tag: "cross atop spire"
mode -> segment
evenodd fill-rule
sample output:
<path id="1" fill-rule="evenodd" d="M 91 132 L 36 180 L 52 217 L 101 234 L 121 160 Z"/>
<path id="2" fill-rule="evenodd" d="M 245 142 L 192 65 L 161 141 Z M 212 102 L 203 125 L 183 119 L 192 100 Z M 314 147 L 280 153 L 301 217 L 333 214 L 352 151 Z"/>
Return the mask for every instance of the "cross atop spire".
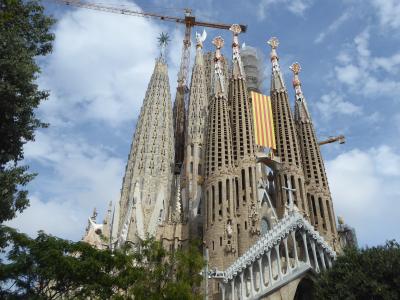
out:
<path id="1" fill-rule="evenodd" d="M 242 30 L 239 24 L 233 24 L 230 28 L 229 30 L 232 31 L 233 35 L 232 50 L 232 77 L 234 78 L 238 78 L 245 79 L 244 69 L 242 63 L 240 55 L 240 49 L 238 37 Z"/>

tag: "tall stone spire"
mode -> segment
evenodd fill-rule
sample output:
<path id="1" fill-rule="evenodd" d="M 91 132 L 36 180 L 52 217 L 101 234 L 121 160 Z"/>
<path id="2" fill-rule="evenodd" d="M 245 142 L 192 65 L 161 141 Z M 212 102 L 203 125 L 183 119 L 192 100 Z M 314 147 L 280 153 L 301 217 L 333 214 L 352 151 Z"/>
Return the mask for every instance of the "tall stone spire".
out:
<path id="1" fill-rule="evenodd" d="M 277 195 L 275 203 L 278 215 L 281 216 L 284 214 L 289 203 L 288 195 L 288 191 L 281 188 L 291 186 L 295 191 L 294 204 L 303 212 L 308 213 L 308 208 L 304 188 L 304 177 L 301 158 L 300 149 L 295 128 L 295 124 L 290 107 L 287 90 L 285 86 L 279 63 L 279 58 L 276 50 L 279 44 L 278 38 L 273 37 L 267 42 L 271 47 L 271 51 L 270 56 L 272 65 L 271 88 L 270 93 L 271 97 L 273 117 L 275 128 L 276 145 L 277 147 L 275 154 L 280 158 L 281 162 L 280 170 L 275 175 L 275 186 Z"/>
<path id="2" fill-rule="evenodd" d="M 303 94 L 299 77 L 299 73 L 301 68 L 299 63 L 295 63 L 290 67 L 294 74 L 293 85 L 295 92 L 295 121 L 299 139 L 305 178 L 305 186 L 310 218 L 311 222 L 326 239 L 333 244 L 333 242 L 337 237 L 337 232 L 335 219 L 331 195 L 328 184 L 324 163 L 317 140 L 315 131 L 310 114 L 308 110 L 306 100 Z"/>
<path id="3" fill-rule="evenodd" d="M 226 269 L 237 257 L 237 231 L 235 219 L 235 187 L 234 166 L 232 151 L 232 142 L 231 127 L 229 115 L 227 95 L 222 67 L 222 60 L 221 49 L 224 42 L 221 37 L 215 37 L 213 43 L 216 47 L 214 62 L 214 67 L 213 96 L 210 100 L 206 152 L 206 167 L 205 172 L 206 178 L 204 186 L 205 193 L 204 240 L 209 250 L 210 264 L 211 268 L 216 268 L 220 270 Z"/>
<path id="4" fill-rule="evenodd" d="M 204 30 L 202 35 L 196 33 L 196 51 L 195 62 L 193 67 L 191 83 L 188 112 L 188 124 L 186 140 L 185 163 L 185 195 L 186 201 L 185 217 L 189 219 L 189 225 L 190 229 L 189 233 L 191 237 L 201 238 L 203 232 L 202 225 L 202 205 L 201 201 L 202 197 L 202 187 L 204 172 L 205 145 L 207 120 L 208 99 L 205 74 L 205 69 L 202 49 L 206 34 Z"/>
<path id="5" fill-rule="evenodd" d="M 256 161 L 254 149 L 254 135 L 252 115 L 248 95 L 248 90 L 246 82 L 246 77 L 241 59 L 238 36 L 241 31 L 241 27 L 235 24 L 229 29 L 233 32 L 232 55 L 232 71 L 229 83 L 229 100 L 231 111 L 232 140 L 233 156 L 236 170 L 235 173 L 238 182 L 237 191 L 238 197 L 236 205 L 238 236 L 238 249 L 239 255 L 243 254 L 256 240 L 260 232 L 259 225 L 259 207 L 257 196 Z"/>
<path id="6" fill-rule="evenodd" d="M 137 123 L 126 168 L 121 191 L 121 197 L 115 208 L 113 219 L 112 238 L 112 243 L 123 243 L 128 240 L 136 243 L 138 237 L 144 238 L 146 234 L 156 235 L 159 223 L 163 221 L 168 212 L 171 191 L 172 169 L 174 158 L 174 145 L 171 100 L 167 65 L 162 51 L 160 56 L 156 60 L 154 70 L 149 83 Z"/>

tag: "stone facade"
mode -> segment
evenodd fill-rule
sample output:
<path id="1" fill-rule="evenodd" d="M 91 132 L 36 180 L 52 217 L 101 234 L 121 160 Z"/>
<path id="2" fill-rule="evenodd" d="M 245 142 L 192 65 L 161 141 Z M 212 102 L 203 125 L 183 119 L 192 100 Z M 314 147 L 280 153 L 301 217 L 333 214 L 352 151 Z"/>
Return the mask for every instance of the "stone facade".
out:
<path id="1" fill-rule="evenodd" d="M 229 83 L 229 90 L 230 116 L 232 131 L 232 140 L 233 156 L 235 168 L 236 203 L 235 208 L 236 222 L 238 237 L 238 253 L 240 257 L 259 237 L 260 233 L 260 220 L 259 218 L 260 206 L 257 196 L 257 187 L 256 164 L 253 123 L 252 114 L 245 73 L 240 54 L 238 36 L 241 28 L 232 26 L 233 35 L 232 52 L 232 68 Z"/>
<path id="2" fill-rule="evenodd" d="M 305 178 L 305 187 L 310 220 L 311 222 L 325 238 L 329 242 L 333 245 L 337 240 L 337 232 L 332 200 L 325 169 L 320 149 L 311 117 L 308 109 L 306 100 L 301 89 L 301 83 L 298 76 L 300 70 L 300 66 L 297 62 L 290 67 L 294 73 L 293 86 L 295 90 L 295 120 L 300 146 Z"/>
<path id="3" fill-rule="evenodd" d="M 278 56 L 276 50 L 279 44 L 277 38 L 271 38 L 268 42 L 272 50 L 270 55 L 272 66 L 271 88 L 270 91 L 271 96 L 273 117 L 275 129 L 276 145 L 277 148 L 275 153 L 281 160 L 280 170 L 274 174 L 275 178 L 274 177 L 276 196 L 274 205 L 280 218 L 285 213 L 289 204 L 288 191 L 281 188 L 284 187 L 290 187 L 295 190 L 294 195 L 294 204 L 303 212 L 308 214 L 308 207 L 305 194 L 304 185 L 304 179 L 303 168 L 298 138 L 295 124 L 290 107 L 287 91 L 280 68 Z"/>
<path id="4" fill-rule="evenodd" d="M 146 94 L 137 124 L 127 164 L 121 192 L 121 197 L 115 208 L 112 227 L 112 237 L 111 244 L 116 245 L 129 241 L 135 243 L 138 238 L 144 238 L 147 234 L 156 235 L 159 224 L 167 221 L 171 212 L 171 189 L 174 158 L 174 144 L 172 116 L 172 109 L 167 64 L 162 56 L 156 59 L 155 66 Z"/>
<path id="5" fill-rule="evenodd" d="M 205 193 L 204 218 L 204 239 L 206 246 L 209 250 L 210 263 L 211 267 L 222 269 L 226 268 L 236 259 L 238 254 L 237 247 L 237 232 L 236 221 L 234 217 L 235 189 L 234 164 L 233 159 L 231 126 L 229 114 L 227 92 L 223 72 L 222 56 L 220 50 L 223 45 L 223 39 L 220 37 L 216 37 L 213 42 L 216 47 L 214 62 L 214 66 L 215 74 L 213 80 L 212 98 L 210 98 L 206 152 L 205 177 L 204 189 Z"/>
<path id="6" fill-rule="evenodd" d="M 202 239 L 203 233 L 203 222 L 202 218 L 203 214 L 202 210 L 203 190 L 202 188 L 204 180 L 205 155 L 206 132 L 208 117 L 208 99 L 207 86 L 205 72 L 205 65 L 202 50 L 202 42 L 199 38 L 196 48 L 196 55 L 192 73 L 188 112 L 188 126 L 186 134 L 186 143 L 184 164 L 185 164 L 183 177 L 184 179 L 182 186 L 182 194 L 184 198 L 184 219 L 188 221 L 188 225 L 191 238 L 195 238 Z"/>
<path id="7" fill-rule="evenodd" d="M 270 38 L 272 71 L 270 90 L 277 148 L 274 153 L 276 160 L 268 154 L 269 164 L 267 169 L 261 162 L 260 154 L 267 156 L 263 148 L 255 144 L 251 102 L 249 90 L 260 92 L 261 80 L 255 53 L 247 51 L 245 64 L 243 64 L 238 41 L 240 27 L 233 25 L 232 64 L 229 70 L 227 61 L 220 52 L 224 42 L 221 37 L 214 38 L 215 52 L 203 53 L 202 48 L 205 36 L 197 35 L 196 54 L 191 80 L 187 112 L 185 108 L 185 90 L 179 85 L 173 111 L 171 101 L 167 66 L 163 53 L 157 60 L 143 103 L 133 139 L 122 185 L 120 200 L 116 203 L 112 219 L 110 209 L 104 224 L 96 224 L 95 217 L 90 218 L 84 240 L 99 248 L 118 247 L 127 242 L 135 243 L 149 234 L 156 237 L 168 250 L 184 247 L 191 238 L 201 239 L 208 250 L 210 270 L 224 271 L 242 260 L 250 250 L 262 240 L 283 228 L 282 222 L 295 214 L 305 219 L 310 232 L 315 228 L 334 248 L 337 235 L 334 212 L 325 169 L 312 122 L 298 77 L 299 66 L 293 65 L 295 76 L 293 83 L 296 93 L 295 116 L 293 117 L 276 50 L 279 44 L 276 38 Z M 272 267 L 280 268 L 280 255 L 284 264 L 297 259 L 297 251 L 301 253 L 300 245 L 304 245 L 303 253 L 314 257 L 314 267 L 318 270 L 318 260 L 324 265 L 324 252 L 312 243 L 308 250 L 305 235 L 298 239 L 293 232 L 292 237 L 275 249 L 277 265 Z M 292 299 L 295 295 L 300 276 L 273 291 L 266 299 Z M 211 297 L 218 298 L 218 284 L 216 280 L 211 280 L 209 290 Z M 246 69 L 252 74 L 246 77 Z M 283 278 L 280 272 L 277 278 Z M 244 286 L 243 279 L 239 286 Z"/>

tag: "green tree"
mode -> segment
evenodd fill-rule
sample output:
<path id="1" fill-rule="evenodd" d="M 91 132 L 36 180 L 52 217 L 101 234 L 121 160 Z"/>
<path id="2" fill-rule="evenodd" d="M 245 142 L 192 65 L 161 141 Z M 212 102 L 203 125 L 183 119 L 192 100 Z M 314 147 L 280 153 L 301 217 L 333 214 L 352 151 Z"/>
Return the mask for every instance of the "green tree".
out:
<path id="1" fill-rule="evenodd" d="M 120 259 L 118 254 L 112 255 L 110 251 L 100 251 L 83 242 L 76 243 L 47 235 L 40 231 L 37 238 L 33 239 L 24 234 L 19 233 L 14 229 L 3 226 L 2 231 L 1 242 L 3 249 L 7 249 L 6 255 L 7 261 L 0 263 L 0 298 L 48 299 L 73 298 L 77 299 L 95 296 L 102 299 L 110 298 L 112 296 L 114 260 Z"/>
<path id="2" fill-rule="evenodd" d="M 144 240 L 134 249 L 128 245 L 114 252 L 107 250 L 98 250 L 83 242 L 73 242 L 61 239 L 39 232 L 37 238 L 33 239 L 24 234 L 19 233 L 14 229 L 2 226 L 0 238 L 0 243 L 7 259 L 0 263 L 0 298 L 11 299 L 21 298 L 26 299 L 144 299 L 197 299 L 201 297 L 199 291 L 201 280 L 200 272 L 203 265 L 203 261 L 196 245 L 191 245 L 188 249 L 171 252 L 166 251 L 159 242 L 151 238 Z"/>
<path id="3" fill-rule="evenodd" d="M 363 249 L 351 248 L 345 249 L 344 254 L 338 257 L 332 268 L 322 273 L 316 278 L 315 285 L 315 299 L 347 299 L 378 300 L 400 299 L 400 245 L 394 241 L 389 241 L 384 246 L 380 246 Z"/>
<path id="4" fill-rule="evenodd" d="M 52 42 L 55 36 L 49 31 L 54 20 L 44 14 L 44 9 L 37 0 L 26 1 L 20 0 L 0 0 L 0 142 L 0 223 L 15 217 L 16 213 L 20 212 L 28 206 L 27 191 L 22 189 L 35 175 L 27 172 L 28 166 L 17 166 L 17 163 L 23 159 L 23 146 L 26 142 L 34 140 L 35 129 L 48 126 L 36 117 L 35 110 L 42 100 L 48 99 L 48 92 L 39 90 L 35 81 L 40 71 L 39 67 L 36 61 L 38 57 L 47 55 L 52 49 Z"/>
<path id="5" fill-rule="evenodd" d="M 199 243 L 195 241 L 190 244 L 187 249 L 179 249 L 172 252 L 167 251 L 160 242 L 153 238 L 149 238 L 140 242 L 135 251 L 128 247 L 123 250 L 126 255 L 132 255 L 128 260 L 135 265 L 135 269 L 130 266 L 123 269 L 125 273 L 120 273 L 117 278 L 119 288 L 124 291 L 122 299 L 154 300 L 163 299 L 170 300 L 175 299 L 190 300 L 201 299 L 200 287 L 202 279 L 200 273 L 204 265 L 204 261 L 199 248 Z"/>

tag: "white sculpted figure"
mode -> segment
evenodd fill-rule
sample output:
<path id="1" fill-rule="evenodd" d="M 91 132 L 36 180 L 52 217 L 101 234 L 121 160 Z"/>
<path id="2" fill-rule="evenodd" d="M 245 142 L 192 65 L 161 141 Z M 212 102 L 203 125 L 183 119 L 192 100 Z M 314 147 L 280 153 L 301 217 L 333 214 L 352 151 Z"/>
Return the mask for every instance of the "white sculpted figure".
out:
<path id="1" fill-rule="evenodd" d="M 197 47 L 201 47 L 201 48 L 203 47 L 203 43 L 205 40 L 207 36 L 207 34 L 205 30 L 204 29 L 202 34 L 200 34 L 196 32 L 195 37 L 196 35 L 196 45 Z"/>
<path id="2" fill-rule="evenodd" d="M 232 229 L 231 220 L 228 220 L 226 230 L 228 239 L 229 238 L 233 237 L 232 236 L 233 231 Z"/>

